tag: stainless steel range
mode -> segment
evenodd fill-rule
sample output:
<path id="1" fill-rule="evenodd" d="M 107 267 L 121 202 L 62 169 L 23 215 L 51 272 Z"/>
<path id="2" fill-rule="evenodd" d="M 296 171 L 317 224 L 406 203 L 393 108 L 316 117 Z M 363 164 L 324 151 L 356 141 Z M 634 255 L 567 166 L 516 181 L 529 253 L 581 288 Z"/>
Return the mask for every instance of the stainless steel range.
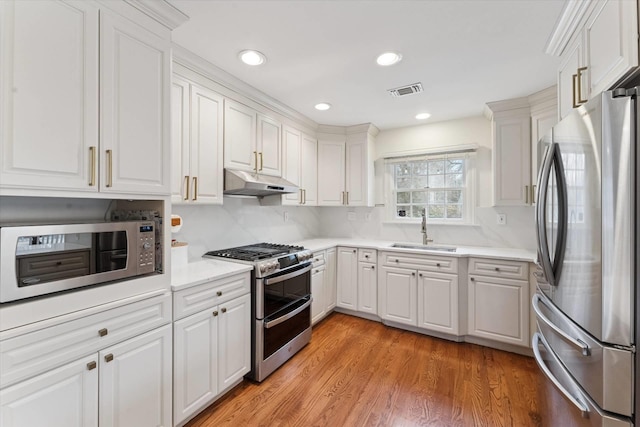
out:
<path id="1" fill-rule="evenodd" d="M 312 253 L 302 247 L 264 243 L 207 252 L 204 257 L 221 259 L 253 265 L 252 282 L 252 371 L 246 376 L 255 381 L 261 382 L 308 343 L 311 338 L 311 261 Z"/>

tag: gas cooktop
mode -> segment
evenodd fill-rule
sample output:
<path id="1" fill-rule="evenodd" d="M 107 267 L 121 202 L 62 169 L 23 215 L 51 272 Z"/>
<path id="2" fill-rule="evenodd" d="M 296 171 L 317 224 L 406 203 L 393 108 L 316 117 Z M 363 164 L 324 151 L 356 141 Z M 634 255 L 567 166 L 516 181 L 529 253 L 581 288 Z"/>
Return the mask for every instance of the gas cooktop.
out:
<path id="1" fill-rule="evenodd" d="M 271 243 L 258 243 L 249 245 L 225 249 L 213 251 L 210 251 L 204 254 L 205 257 L 218 257 L 244 261 L 258 261 L 295 253 L 305 250 L 304 247 L 300 246 L 275 244 Z"/>

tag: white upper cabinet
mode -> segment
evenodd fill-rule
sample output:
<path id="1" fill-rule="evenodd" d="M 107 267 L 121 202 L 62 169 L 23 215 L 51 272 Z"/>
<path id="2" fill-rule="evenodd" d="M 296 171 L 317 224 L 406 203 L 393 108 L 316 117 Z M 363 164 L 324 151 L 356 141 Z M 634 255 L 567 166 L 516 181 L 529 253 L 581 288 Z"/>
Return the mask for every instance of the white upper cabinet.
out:
<path id="1" fill-rule="evenodd" d="M 282 151 L 281 128 L 280 123 L 268 117 L 258 113 L 251 108 L 239 103 L 225 99 L 224 130 L 224 167 L 275 176 L 282 176 Z"/>
<path id="2" fill-rule="evenodd" d="M 6 1 L 0 5 L 2 13 L 2 136 L 1 143 L 3 156 L 1 182 L 2 188 L 28 188 L 136 194 L 169 194 L 169 132 L 170 40 L 150 31 L 89 2 L 36 2 Z M 35 25 L 40 31 L 32 32 Z"/>
<path id="3" fill-rule="evenodd" d="M 327 134 L 319 137 L 318 148 L 318 206 L 339 206 L 343 205 L 356 206 L 373 206 L 374 201 L 373 190 L 374 177 L 373 172 L 373 142 L 379 130 L 372 125 L 368 124 L 347 129 L 347 135 Z"/>
<path id="4" fill-rule="evenodd" d="M 170 55 L 170 42 L 118 16 L 101 11 L 100 20 L 100 32 L 101 84 L 100 97 L 101 109 L 100 159 L 101 177 L 100 190 L 112 192 L 168 194 L 170 162 L 169 155 L 169 121 Z"/>
<path id="5" fill-rule="evenodd" d="M 2 152 L 0 183 L 3 187 L 27 187 L 97 191 L 97 166 L 94 162 L 98 147 L 98 8 L 90 2 L 66 2 L 2 1 L 0 5 L 0 26 L 2 45 L 0 49 L 0 72 L 1 96 L 0 137 Z"/>
<path id="6" fill-rule="evenodd" d="M 301 187 L 301 161 L 302 137 L 301 132 L 289 126 L 283 126 L 283 145 L 284 159 L 283 178 L 300 187 Z M 284 194 L 282 202 L 287 205 L 294 205 L 303 204 L 303 189 L 300 188 L 297 193 Z"/>
<path id="7" fill-rule="evenodd" d="M 638 1 L 601 0 L 597 1 L 571 3 L 564 11 L 565 16 L 557 21 L 563 25 L 555 28 L 547 48 L 547 53 L 558 55 L 562 58 L 558 73 L 559 114 L 561 118 L 575 108 L 603 91 L 623 85 L 632 75 L 639 63 L 638 26 Z"/>
<path id="8" fill-rule="evenodd" d="M 511 100 L 493 102 L 486 104 L 492 113 L 492 131 L 493 147 L 492 152 L 493 178 L 493 205 L 523 206 L 531 203 L 531 173 L 530 110 L 527 98 L 519 98 Z"/>
<path id="9" fill-rule="evenodd" d="M 318 140 L 318 204 L 321 206 L 340 206 L 344 204 L 345 162 L 345 141 L 334 141 Z"/>
<path id="10" fill-rule="evenodd" d="M 296 129 L 288 126 L 283 126 L 283 178 L 293 183 L 299 187 L 298 193 L 285 194 L 283 197 L 283 204 L 288 205 L 302 205 L 313 206 L 317 204 L 317 140 L 310 136 L 302 133 Z"/>
<path id="11" fill-rule="evenodd" d="M 318 199 L 318 164 L 317 157 L 318 143 L 317 139 L 304 133 L 302 136 L 301 155 L 301 159 L 300 163 L 301 167 L 301 180 L 300 187 L 304 190 L 303 197 L 303 204 L 312 206 L 317 205 Z"/>
<path id="12" fill-rule="evenodd" d="M 172 87 L 172 169 L 171 190 L 173 203 L 194 203 L 223 204 L 223 100 L 222 96 L 208 89 L 174 75 Z"/>

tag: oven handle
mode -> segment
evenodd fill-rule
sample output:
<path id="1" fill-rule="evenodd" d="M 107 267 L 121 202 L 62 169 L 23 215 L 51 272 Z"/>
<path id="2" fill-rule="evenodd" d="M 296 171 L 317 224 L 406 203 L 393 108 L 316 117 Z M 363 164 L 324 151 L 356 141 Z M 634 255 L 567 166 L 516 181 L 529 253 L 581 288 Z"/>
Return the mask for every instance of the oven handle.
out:
<path id="1" fill-rule="evenodd" d="M 284 275 L 278 276 L 274 278 L 265 278 L 263 282 L 265 286 L 281 282 L 308 272 L 312 269 L 312 265 L 310 262 L 307 267 Z"/>
<path id="2" fill-rule="evenodd" d="M 264 327 L 268 329 L 276 326 L 290 319 L 303 311 L 312 304 L 313 299 L 312 297 L 304 304 L 298 308 L 290 312 L 283 316 L 273 320 L 264 322 Z"/>

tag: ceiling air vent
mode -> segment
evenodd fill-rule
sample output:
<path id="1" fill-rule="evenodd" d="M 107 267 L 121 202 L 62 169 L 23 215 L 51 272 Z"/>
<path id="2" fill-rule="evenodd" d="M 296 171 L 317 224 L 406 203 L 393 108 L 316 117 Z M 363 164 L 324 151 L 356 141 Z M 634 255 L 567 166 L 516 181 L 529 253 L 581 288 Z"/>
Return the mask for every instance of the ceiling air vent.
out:
<path id="1" fill-rule="evenodd" d="M 394 97 L 400 97 L 404 96 L 419 93 L 424 91 L 422 85 L 420 82 L 392 89 L 389 89 L 388 92 Z"/>

